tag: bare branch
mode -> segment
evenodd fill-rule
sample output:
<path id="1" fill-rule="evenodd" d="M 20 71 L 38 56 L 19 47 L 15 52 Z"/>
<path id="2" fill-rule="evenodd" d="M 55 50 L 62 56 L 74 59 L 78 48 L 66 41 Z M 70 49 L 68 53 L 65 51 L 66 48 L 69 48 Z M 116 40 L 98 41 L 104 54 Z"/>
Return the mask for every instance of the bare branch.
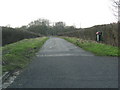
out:
<path id="1" fill-rule="evenodd" d="M 119 16 L 120 10 L 120 0 L 112 0 L 112 8 L 113 14 L 116 18 L 118 21 L 119 21 L 120 14 Z"/>

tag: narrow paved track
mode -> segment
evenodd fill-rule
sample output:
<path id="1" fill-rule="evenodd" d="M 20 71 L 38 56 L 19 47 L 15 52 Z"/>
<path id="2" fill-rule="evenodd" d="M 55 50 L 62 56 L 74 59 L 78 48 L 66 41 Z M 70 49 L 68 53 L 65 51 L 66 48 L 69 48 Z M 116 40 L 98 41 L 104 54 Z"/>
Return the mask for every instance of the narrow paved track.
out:
<path id="1" fill-rule="evenodd" d="M 118 86 L 118 61 L 117 57 L 108 57 L 96 56 L 93 54 L 89 52 L 87 52 L 76 46 L 62 39 L 52 37 L 46 42 L 42 48 L 36 55 L 36 57 L 24 71 L 18 76 L 14 82 L 9 88 L 117 88 Z"/>

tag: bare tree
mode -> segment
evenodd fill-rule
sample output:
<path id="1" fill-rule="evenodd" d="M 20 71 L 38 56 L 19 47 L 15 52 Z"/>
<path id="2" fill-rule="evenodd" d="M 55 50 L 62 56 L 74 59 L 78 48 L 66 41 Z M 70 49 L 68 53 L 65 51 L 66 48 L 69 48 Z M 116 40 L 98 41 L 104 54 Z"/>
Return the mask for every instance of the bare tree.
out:
<path id="1" fill-rule="evenodd" d="M 120 23 L 120 0 L 112 0 L 112 9 L 114 13 L 115 16 Z"/>

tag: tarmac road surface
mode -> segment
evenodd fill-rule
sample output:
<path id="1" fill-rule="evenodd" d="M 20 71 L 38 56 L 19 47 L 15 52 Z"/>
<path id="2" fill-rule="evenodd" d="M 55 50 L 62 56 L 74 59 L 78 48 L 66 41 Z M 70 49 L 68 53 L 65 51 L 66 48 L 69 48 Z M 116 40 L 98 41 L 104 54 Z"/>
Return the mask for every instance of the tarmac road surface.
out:
<path id="1" fill-rule="evenodd" d="M 89 52 L 87 52 L 80 48 L 62 39 L 54 37 L 51 37 L 44 45 L 41 49 L 36 55 L 36 56 L 33 61 L 29 64 L 27 68 L 23 70 L 23 71 L 15 80 L 10 86 L 9 88 L 117 88 L 118 86 L 118 59 L 119 58 L 115 57 L 95 56 L 95 55 Z"/>

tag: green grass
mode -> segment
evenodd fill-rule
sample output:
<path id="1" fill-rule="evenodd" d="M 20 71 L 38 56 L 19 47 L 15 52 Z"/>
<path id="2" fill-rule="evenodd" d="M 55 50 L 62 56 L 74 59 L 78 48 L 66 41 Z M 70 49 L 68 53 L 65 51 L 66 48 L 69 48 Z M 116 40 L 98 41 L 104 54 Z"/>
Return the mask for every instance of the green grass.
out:
<path id="1" fill-rule="evenodd" d="M 82 48 L 87 51 L 89 51 L 93 53 L 98 56 L 120 56 L 120 53 L 117 52 L 120 52 L 120 48 L 119 50 L 118 47 L 116 47 L 104 44 L 95 42 L 96 41 L 91 41 L 83 40 L 78 38 L 72 37 L 61 37 L 64 39 Z"/>
<path id="2" fill-rule="evenodd" d="M 12 44 L 7 45 L 3 47 L 2 48 L 2 60 L 5 64 L 1 67 L 3 67 L 2 69 L 3 73 L 7 71 L 12 71 L 17 69 L 21 69 L 25 67 L 27 65 L 28 65 L 31 60 L 31 59 L 39 49 L 40 48 L 41 48 L 44 43 L 48 38 L 46 37 L 41 37 L 43 38 L 26 39 L 20 41 Z"/>

